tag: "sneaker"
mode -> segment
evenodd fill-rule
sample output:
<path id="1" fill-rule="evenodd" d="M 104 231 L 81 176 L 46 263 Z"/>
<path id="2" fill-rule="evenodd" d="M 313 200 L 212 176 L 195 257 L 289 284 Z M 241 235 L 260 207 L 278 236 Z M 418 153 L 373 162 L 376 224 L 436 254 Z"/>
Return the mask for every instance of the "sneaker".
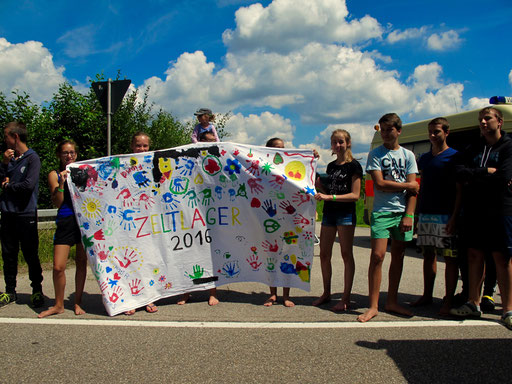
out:
<path id="1" fill-rule="evenodd" d="M 486 296 L 488 295 L 484 296 L 483 295 L 480 305 L 482 312 L 487 313 L 493 312 L 495 308 L 495 303 L 494 299 L 490 296 Z"/>
<path id="2" fill-rule="evenodd" d="M 469 302 L 468 302 L 457 308 L 453 308 L 450 310 L 450 314 L 458 317 L 462 317 L 466 318 L 471 317 L 481 317 L 482 312 L 473 304 Z"/>
<path id="3" fill-rule="evenodd" d="M 44 304 L 44 297 L 42 293 L 43 292 L 35 292 L 31 295 L 30 299 L 32 307 L 37 308 L 39 308 L 43 306 Z"/>
<path id="4" fill-rule="evenodd" d="M 510 330 L 512 330 L 512 311 L 510 311 L 508 312 L 502 316 L 501 320 L 504 325 Z"/>
<path id="5" fill-rule="evenodd" d="M 0 307 L 2 307 L 14 302 L 17 300 L 17 297 L 15 293 L 4 293 L 0 294 Z"/>

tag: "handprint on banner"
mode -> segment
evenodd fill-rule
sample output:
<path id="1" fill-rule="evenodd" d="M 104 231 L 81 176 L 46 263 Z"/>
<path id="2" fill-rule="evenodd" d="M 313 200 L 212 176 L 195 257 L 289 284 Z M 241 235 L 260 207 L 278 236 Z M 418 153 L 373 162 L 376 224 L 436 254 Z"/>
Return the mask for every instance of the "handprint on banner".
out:
<path id="1" fill-rule="evenodd" d="M 221 270 L 217 271 L 227 278 L 233 278 L 240 274 L 240 268 L 238 264 L 238 261 L 234 261 L 226 262 L 223 266 Z"/>
<path id="2" fill-rule="evenodd" d="M 162 195 L 162 199 L 166 205 L 167 208 L 170 209 L 175 209 L 177 208 L 177 204 L 179 204 L 179 200 L 177 200 L 174 196 L 174 195 L 169 192 L 166 192 L 166 193 Z"/>
<path id="3" fill-rule="evenodd" d="M 267 200 L 263 202 L 262 208 L 269 216 L 270 217 L 274 217 L 277 213 L 276 205 L 275 203 L 272 207 L 272 202 L 271 200 Z"/>
<path id="4" fill-rule="evenodd" d="M 287 178 L 285 175 L 274 175 L 274 178 L 269 181 L 269 183 L 273 188 L 277 189 L 282 189 L 283 185 Z"/>
<path id="5" fill-rule="evenodd" d="M 140 287 L 141 280 L 139 279 L 134 279 L 129 283 L 128 283 L 132 296 L 136 296 L 139 295 L 144 288 L 145 287 Z"/>
<path id="6" fill-rule="evenodd" d="M 245 161 L 251 163 L 250 167 L 248 169 L 247 167 L 247 172 L 255 176 L 259 176 L 260 175 L 259 164 L 259 160 L 247 160 Z"/>
<path id="7" fill-rule="evenodd" d="M 193 268 L 193 274 L 189 274 L 189 273 L 185 271 L 185 276 L 188 277 L 193 280 L 196 279 L 200 278 L 203 276 L 204 272 L 204 268 L 203 268 L 199 265 L 194 265 Z"/>
<path id="8" fill-rule="evenodd" d="M 283 201 L 278 205 L 288 214 L 292 214 L 296 212 L 296 210 L 291 204 L 289 200 L 285 201 L 287 202 Z"/>
<path id="9" fill-rule="evenodd" d="M 197 205 L 198 204 L 197 199 L 197 195 L 195 191 L 193 190 L 189 190 L 191 191 L 187 192 L 186 197 L 188 198 L 187 205 L 192 208 L 195 208 Z"/>
<path id="10" fill-rule="evenodd" d="M 150 196 L 144 193 L 142 193 L 139 197 L 139 206 L 142 206 L 147 210 L 154 206 L 155 202 L 155 200 Z"/>
<path id="11" fill-rule="evenodd" d="M 102 293 L 108 288 L 108 285 L 106 281 L 104 281 L 100 283 L 100 289 Z"/>
<path id="12" fill-rule="evenodd" d="M 126 230 L 130 231 L 136 227 L 132 214 L 136 212 L 135 210 L 129 209 L 125 209 L 120 212 L 119 216 L 121 217 L 121 221 L 120 226 L 122 226 L 124 230 Z"/>
<path id="13" fill-rule="evenodd" d="M 219 177 L 219 181 L 222 187 L 225 188 L 227 187 L 228 183 L 228 178 L 224 175 L 220 175 Z"/>
<path id="14" fill-rule="evenodd" d="M 212 196 L 212 192 L 210 188 L 207 188 L 203 190 L 199 193 L 203 194 L 202 205 L 205 206 L 209 206 L 211 202 L 214 202 L 214 200 Z"/>
<path id="15" fill-rule="evenodd" d="M 276 259 L 272 257 L 268 257 L 266 260 L 265 269 L 267 272 L 275 272 L 275 265 L 277 261 Z"/>
<path id="16" fill-rule="evenodd" d="M 189 184 L 189 180 L 190 179 L 177 177 L 171 180 L 170 191 L 174 194 L 184 194 L 187 192 Z"/>
<path id="17" fill-rule="evenodd" d="M 259 262 L 259 259 L 257 255 L 255 253 L 245 260 L 249 263 L 253 271 L 257 271 L 262 264 L 262 262 Z"/>
<path id="18" fill-rule="evenodd" d="M 124 188 L 117 196 L 116 199 L 118 199 L 122 198 L 122 201 L 123 207 L 131 207 L 134 203 L 135 201 L 131 193 L 128 188 Z"/>
<path id="19" fill-rule="evenodd" d="M 113 247 L 108 247 L 107 249 L 107 246 L 103 244 L 99 244 L 95 249 L 95 253 L 98 257 L 100 260 L 100 262 L 105 262 L 109 256 L 111 251 Z"/>
<path id="20" fill-rule="evenodd" d="M 124 294 L 121 287 L 120 286 L 116 286 L 110 294 L 108 294 L 108 298 L 111 303 L 116 303 L 119 298 Z"/>
<path id="21" fill-rule="evenodd" d="M 230 201 L 235 201 L 236 195 L 236 191 L 232 188 L 231 187 L 228 191 L 230 197 Z"/>
<path id="22" fill-rule="evenodd" d="M 192 174 L 195 163 L 191 159 L 187 159 L 184 165 L 177 165 L 175 169 L 180 170 L 180 174 L 183 176 L 189 176 Z M 178 164 L 179 159 L 180 158 L 176 159 L 176 164 Z"/>
<path id="23" fill-rule="evenodd" d="M 112 236 L 114 233 L 119 227 L 119 226 L 118 222 L 113 219 L 110 219 L 105 225 L 104 235 L 107 236 Z"/>
<path id="24" fill-rule="evenodd" d="M 298 204 L 299 208 L 303 203 L 306 203 L 310 201 L 311 199 L 311 195 L 307 194 L 303 191 L 298 191 L 300 192 L 296 192 L 292 197 L 292 200 L 293 202 Z"/>
<path id="25" fill-rule="evenodd" d="M 222 198 L 222 194 L 223 190 L 222 187 L 218 186 L 216 186 L 215 189 L 215 193 L 218 200 L 221 200 Z"/>
<path id="26" fill-rule="evenodd" d="M 101 263 L 97 263 L 94 269 L 94 274 L 97 281 L 99 280 L 101 276 L 105 271 L 105 270 L 102 264 Z"/>
<path id="27" fill-rule="evenodd" d="M 264 189 L 262 185 L 257 182 L 261 182 L 263 180 L 260 178 L 252 178 L 248 180 L 247 183 L 249 186 L 252 194 L 257 194 L 261 193 Z"/>
<path id="28" fill-rule="evenodd" d="M 270 198 L 280 200 L 282 200 L 286 198 L 286 196 L 283 192 L 279 192 L 274 190 L 270 190 L 268 194 Z"/>
<path id="29" fill-rule="evenodd" d="M 311 223 L 311 221 L 307 219 L 303 216 L 301 214 L 297 214 L 294 218 L 293 223 L 299 225 L 303 228 Z"/>
<path id="30" fill-rule="evenodd" d="M 113 257 L 118 261 L 118 262 L 121 268 L 125 268 L 126 269 L 132 262 L 134 263 L 138 261 L 136 251 L 132 249 L 125 249 L 125 253 L 123 258 L 121 261 L 117 256 L 117 255 Z M 129 254 L 127 252 L 131 251 Z"/>
<path id="31" fill-rule="evenodd" d="M 262 246 L 266 252 L 273 253 L 278 252 L 279 248 L 279 247 L 276 240 L 274 240 L 274 244 L 270 243 L 267 239 L 266 241 L 262 242 Z"/>
<path id="32" fill-rule="evenodd" d="M 133 178 L 135 182 L 139 188 L 148 187 L 150 183 L 150 181 L 146 176 L 147 172 L 144 170 L 145 171 L 140 171 L 136 172 L 133 174 Z"/>

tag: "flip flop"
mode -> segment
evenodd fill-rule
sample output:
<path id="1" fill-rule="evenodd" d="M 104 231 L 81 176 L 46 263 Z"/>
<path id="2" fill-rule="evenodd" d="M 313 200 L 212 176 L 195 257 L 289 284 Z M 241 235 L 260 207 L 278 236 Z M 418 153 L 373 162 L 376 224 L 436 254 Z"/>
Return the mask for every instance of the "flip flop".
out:
<path id="1" fill-rule="evenodd" d="M 148 304 L 145 308 L 146 312 L 150 313 L 154 313 L 158 311 L 158 307 L 153 303 Z"/>

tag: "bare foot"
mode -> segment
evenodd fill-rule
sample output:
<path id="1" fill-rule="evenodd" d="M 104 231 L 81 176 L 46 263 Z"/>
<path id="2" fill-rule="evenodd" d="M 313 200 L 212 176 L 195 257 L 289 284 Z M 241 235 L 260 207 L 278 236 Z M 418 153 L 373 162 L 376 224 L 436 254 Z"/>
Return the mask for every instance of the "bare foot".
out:
<path id="1" fill-rule="evenodd" d="M 79 304 L 75 304 L 74 307 L 74 311 L 75 315 L 83 315 L 87 312 L 84 310 L 83 310 Z"/>
<path id="2" fill-rule="evenodd" d="M 293 307 L 295 306 L 294 302 L 293 302 L 287 298 L 285 299 L 283 299 L 283 305 L 286 307 Z"/>
<path id="3" fill-rule="evenodd" d="M 349 304 L 345 302 L 343 300 L 339 302 L 336 305 L 331 308 L 331 310 L 337 312 L 341 312 L 345 311 L 349 309 Z"/>
<path id="4" fill-rule="evenodd" d="M 362 314 L 357 317 L 357 321 L 364 323 L 367 322 L 378 315 L 378 309 L 376 308 L 369 308 L 366 312 Z"/>
<path id="5" fill-rule="evenodd" d="M 182 298 L 176 303 L 179 305 L 183 305 L 187 303 L 190 297 L 190 293 L 185 293 L 186 294 L 183 294 Z"/>
<path id="6" fill-rule="evenodd" d="M 124 314 L 128 316 L 130 316 L 134 314 L 135 314 L 136 310 L 135 309 L 131 309 L 133 310 L 126 311 Z"/>
<path id="7" fill-rule="evenodd" d="M 41 312 L 38 316 L 38 318 L 43 318 L 48 316 L 60 314 L 64 313 L 64 308 L 62 307 L 58 307 L 52 306 L 54 307 L 50 307 L 48 310 Z"/>
<path id="8" fill-rule="evenodd" d="M 149 313 L 154 313 L 158 311 L 158 307 L 153 303 L 149 303 L 151 304 L 146 305 L 145 310 Z"/>
<path id="9" fill-rule="evenodd" d="M 214 296 L 210 296 L 209 298 L 208 305 L 211 306 L 217 305 L 219 302 L 219 300 Z"/>
<path id="10" fill-rule="evenodd" d="M 394 313 L 405 316 L 410 317 L 414 316 L 413 315 L 413 313 L 407 309 L 395 303 L 396 304 L 386 304 L 385 309 L 388 312 Z"/>
<path id="11" fill-rule="evenodd" d="M 330 294 L 322 294 L 317 300 L 313 301 L 312 305 L 315 306 L 319 306 L 323 304 L 328 303 L 330 300 Z"/>
<path id="12" fill-rule="evenodd" d="M 418 307 L 431 305 L 433 301 L 432 298 L 432 297 L 421 296 L 417 301 L 411 304 L 412 307 Z"/>
<path id="13" fill-rule="evenodd" d="M 263 305 L 269 307 L 276 303 L 277 301 L 277 296 L 275 295 L 271 295 L 264 303 Z"/>

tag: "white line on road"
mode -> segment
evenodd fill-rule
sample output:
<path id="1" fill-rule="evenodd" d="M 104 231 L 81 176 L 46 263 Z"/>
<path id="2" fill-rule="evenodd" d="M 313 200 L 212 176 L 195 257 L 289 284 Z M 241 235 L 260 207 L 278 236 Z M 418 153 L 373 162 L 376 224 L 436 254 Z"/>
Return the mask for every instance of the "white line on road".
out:
<path id="1" fill-rule="evenodd" d="M 55 318 L 41 319 L 19 318 L 0 318 L 0 324 L 56 325 L 77 325 L 82 326 L 86 325 L 124 327 L 153 327 L 176 328 L 222 328 L 245 329 L 249 328 L 256 329 L 305 329 L 372 328 L 393 328 L 436 327 L 482 326 L 493 326 L 500 325 L 497 321 L 487 320 L 473 320 L 451 321 L 446 320 L 432 321 L 396 321 L 384 322 L 372 321 L 367 323 L 351 322 L 228 322 L 174 321 L 147 321 L 127 320 L 61 319 Z"/>

